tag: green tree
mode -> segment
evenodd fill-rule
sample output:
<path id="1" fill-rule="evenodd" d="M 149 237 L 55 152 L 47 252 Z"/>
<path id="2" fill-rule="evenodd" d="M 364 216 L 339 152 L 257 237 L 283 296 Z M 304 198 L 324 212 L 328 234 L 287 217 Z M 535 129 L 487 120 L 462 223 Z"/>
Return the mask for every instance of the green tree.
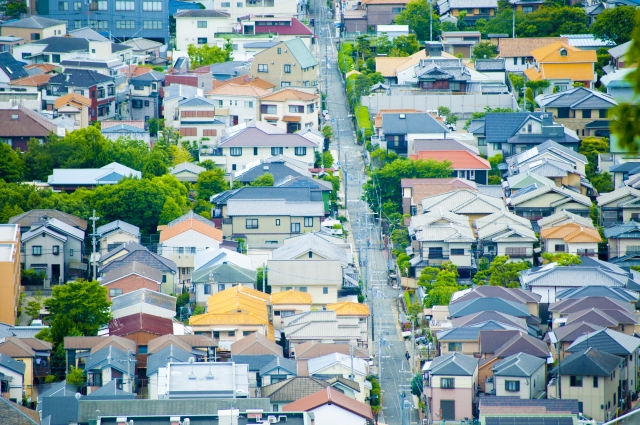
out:
<path id="1" fill-rule="evenodd" d="M 269 173 L 265 173 L 255 179 L 254 180 L 251 184 L 251 186 L 273 186 L 274 184 L 274 178 L 273 174 Z"/>
<path id="2" fill-rule="evenodd" d="M 198 165 L 206 169 L 207 170 L 212 170 L 218 168 L 216 164 L 211 160 L 207 160 L 200 162 Z"/>
<path id="3" fill-rule="evenodd" d="M 568 6 L 552 7 L 543 6 L 537 10 L 527 14 L 518 20 L 519 13 L 516 14 L 516 32 L 517 36 L 532 37 L 541 37 L 558 36 L 561 34 L 583 34 L 588 32 L 589 18 L 583 8 L 572 7 Z M 507 33 L 511 33 L 510 29 Z"/>
<path id="4" fill-rule="evenodd" d="M 406 53 L 406 56 L 409 56 L 419 51 L 420 49 L 420 43 L 417 38 L 415 34 L 410 34 L 405 36 L 403 35 L 395 37 L 393 41 L 393 48 L 397 49 L 400 52 Z"/>
<path id="5" fill-rule="evenodd" d="M 578 152 L 587 157 L 587 163 L 585 169 L 588 178 L 590 179 L 594 177 L 597 171 L 598 155 L 600 154 L 609 152 L 609 144 L 607 139 L 589 136 L 582 139 Z"/>
<path id="6" fill-rule="evenodd" d="M 153 118 L 149 118 L 148 124 L 150 136 L 155 137 L 157 136 L 159 130 L 163 127 L 164 127 L 164 119 Z"/>
<path id="7" fill-rule="evenodd" d="M 168 168 L 165 163 L 160 153 L 156 151 L 147 160 L 142 168 L 142 174 L 144 178 L 151 179 L 157 176 L 161 176 L 168 173 Z"/>
<path id="8" fill-rule="evenodd" d="M 261 291 L 270 294 L 271 292 L 271 288 L 268 284 L 268 270 L 261 267 L 258 267 L 256 273 L 256 288 Z M 264 277 L 264 283 L 263 280 L 263 275 Z"/>
<path id="9" fill-rule="evenodd" d="M 83 370 L 72 365 L 70 371 L 66 376 L 66 383 L 70 385 L 75 385 L 79 388 L 82 388 L 84 381 L 84 374 Z"/>
<path id="10" fill-rule="evenodd" d="M 37 319 L 39 317 L 41 308 L 41 304 L 37 301 L 33 300 L 34 301 L 29 301 L 25 310 L 26 315 L 27 315 L 33 319 Z"/>
<path id="11" fill-rule="evenodd" d="M 483 58 L 489 59 L 494 58 L 498 55 L 497 46 L 488 41 L 486 42 L 482 42 L 477 44 L 473 49 L 473 57 L 476 59 L 485 59 Z"/>
<path id="12" fill-rule="evenodd" d="M 477 272 L 473 279 L 474 283 L 478 285 L 484 285 L 488 284 L 492 286 L 499 286 L 511 288 L 515 288 L 520 287 L 519 276 L 521 271 L 531 268 L 532 264 L 527 261 L 517 261 L 509 262 L 510 258 L 509 256 L 496 256 L 487 269 Z"/>
<path id="13" fill-rule="evenodd" d="M 607 172 L 597 173 L 591 177 L 590 181 L 598 193 L 605 193 L 613 191 L 615 189 L 612 175 Z"/>
<path id="14" fill-rule="evenodd" d="M 377 37 L 374 43 L 375 49 L 377 54 L 388 54 L 393 47 L 393 43 L 384 31 L 381 35 Z"/>
<path id="15" fill-rule="evenodd" d="M 411 381 L 411 393 L 416 396 L 420 398 L 421 398 L 423 389 L 423 378 L 422 373 L 416 373 L 413 377 Z"/>
<path id="16" fill-rule="evenodd" d="M 397 15 L 394 20 L 395 24 L 404 25 L 409 25 L 410 30 L 415 34 L 418 40 L 429 40 L 430 32 L 430 21 L 429 17 L 430 13 L 430 4 L 425 0 L 411 0 L 406 6 L 404 10 Z M 433 10 L 433 39 L 437 40 L 440 33 L 440 21 L 438 16 Z"/>
<path id="17" fill-rule="evenodd" d="M 203 172 L 199 175 L 196 183 L 196 187 L 199 199 L 209 200 L 211 196 L 229 189 L 229 185 L 225 178 L 224 170 L 218 168 L 217 168 Z"/>
<path id="18" fill-rule="evenodd" d="M 0 143 L 0 179 L 1 179 L 7 182 L 19 182 L 23 181 L 25 170 L 25 164 L 21 157 L 6 143 Z"/>
<path id="19" fill-rule="evenodd" d="M 497 154 L 487 159 L 491 165 L 491 169 L 489 172 L 489 185 L 501 185 L 501 172 L 498 168 L 498 165 L 504 161 L 502 154 Z"/>
<path id="20" fill-rule="evenodd" d="M 594 35 L 603 40 L 609 40 L 615 42 L 617 45 L 625 43 L 631 39 L 631 34 L 633 30 L 635 21 L 636 8 L 632 6 L 616 6 L 618 7 L 605 9 L 597 17 L 591 28 Z"/>
<path id="21" fill-rule="evenodd" d="M 18 0 L 8 0 L 0 7 L 0 11 L 4 12 L 7 17 L 17 17 L 28 12 L 26 2 Z"/>
<path id="22" fill-rule="evenodd" d="M 573 254 L 565 253 L 543 253 L 542 257 L 545 261 L 545 263 L 557 263 L 557 265 L 562 266 L 578 265 L 581 264 L 581 260 L 579 256 Z"/>
<path id="23" fill-rule="evenodd" d="M 232 44 L 228 38 L 223 48 L 216 46 L 203 45 L 199 47 L 189 44 L 187 51 L 191 64 L 191 69 L 199 68 L 208 65 L 230 61 L 232 60 Z"/>
<path id="24" fill-rule="evenodd" d="M 331 126 L 330 125 L 326 125 L 322 127 L 322 131 L 324 138 L 328 140 L 332 138 L 333 136 L 333 130 Z"/>
<path id="25" fill-rule="evenodd" d="M 166 199 L 160 214 L 158 225 L 165 225 L 174 220 L 178 218 L 182 215 L 182 211 L 176 202 L 176 201 L 169 197 Z"/>

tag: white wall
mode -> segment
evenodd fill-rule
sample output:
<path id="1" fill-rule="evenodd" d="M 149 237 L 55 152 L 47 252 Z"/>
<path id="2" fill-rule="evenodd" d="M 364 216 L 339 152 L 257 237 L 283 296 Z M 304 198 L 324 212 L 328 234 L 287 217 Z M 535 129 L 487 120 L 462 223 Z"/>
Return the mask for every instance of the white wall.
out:
<path id="1" fill-rule="evenodd" d="M 223 146 L 223 156 L 218 156 L 200 155 L 200 162 L 209 159 L 213 161 L 228 173 L 245 169 L 246 165 L 255 161 L 272 157 L 271 147 L 257 147 L 257 156 L 254 152 L 254 147 L 250 146 L 246 146 L 242 148 L 242 155 L 238 156 L 230 156 L 230 148 Z M 296 156 L 294 147 L 284 148 L 283 153 L 284 157 L 289 157 L 307 163 L 309 167 L 313 166 L 315 159 L 314 154 L 315 148 L 307 145 L 306 154 L 301 156 Z M 236 167 L 234 171 L 233 167 L 234 163 Z"/>
<path id="2" fill-rule="evenodd" d="M 496 396 L 502 396 L 519 397 L 522 399 L 530 399 L 541 392 L 545 390 L 546 383 L 545 382 L 545 365 L 542 365 L 533 375 L 531 378 L 521 378 L 511 377 L 495 376 Z M 505 390 L 505 381 L 520 381 L 520 391 L 517 392 Z"/>
<path id="3" fill-rule="evenodd" d="M 366 424 L 366 419 L 334 404 L 327 404 L 311 410 L 315 416 L 315 425 L 338 425 L 347 424 L 351 425 Z"/>

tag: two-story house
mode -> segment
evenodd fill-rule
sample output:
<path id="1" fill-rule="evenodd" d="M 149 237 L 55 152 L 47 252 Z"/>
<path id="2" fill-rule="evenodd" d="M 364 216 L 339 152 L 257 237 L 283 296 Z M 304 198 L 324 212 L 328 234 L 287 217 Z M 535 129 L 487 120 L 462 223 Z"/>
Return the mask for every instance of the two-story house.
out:
<path id="1" fill-rule="evenodd" d="M 457 421 L 473 417 L 473 406 L 476 400 L 476 390 L 478 370 L 478 359 L 455 352 L 437 357 L 432 361 L 428 369 L 429 375 L 428 385 L 425 389 L 425 393 L 433 421 Z"/>
<path id="2" fill-rule="evenodd" d="M 121 220 L 117 220 L 100 226 L 95 230 L 99 238 L 100 252 L 102 255 L 130 241 L 139 242 L 140 236 L 140 229 L 136 226 Z"/>
<path id="3" fill-rule="evenodd" d="M 77 93 L 91 99 L 90 118 L 91 121 L 100 121 L 113 118 L 115 114 L 116 87 L 113 78 L 94 71 L 86 70 L 68 69 L 63 73 L 50 78 L 47 88 L 47 97 L 45 97 L 45 103 L 54 102 L 60 96 L 70 93 Z"/>
<path id="4" fill-rule="evenodd" d="M 594 70 L 594 65 L 597 60 L 595 51 L 591 50 L 582 50 L 563 42 L 558 42 L 530 51 L 534 59 L 533 66 L 526 69 L 524 73 L 527 79 L 531 81 L 536 81 L 547 80 L 551 83 L 549 87 L 545 89 L 545 93 L 553 93 L 554 90 L 561 91 L 565 91 L 571 88 L 574 83 L 581 83 L 587 88 L 592 88 L 595 83 L 597 77 Z"/>
<path id="5" fill-rule="evenodd" d="M 164 85 L 165 74 L 155 71 L 150 71 L 129 80 L 129 94 L 131 117 L 132 120 L 142 120 L 147 121 L 151 118 L 158 118 L 161 116 L 162 94 L 162 88 Z"/>
<path id="6" fill-rule="evenodd" d="M 73 119 L 74 127 L 78 129 L 85 128 L 90 124 L 90 112 L 92 104 L 92 100 L 77 93 L 70 93 L 56 99 L 53 108 L 54 116 L 64 116 Z"/>
<path id="7" fill-rule="evenodd" d="M 506 255 L 515 261 L 526 260 L 531 261 L 533 258 L 533 245 L 537 242 L 537 238 L 532 228 L 531 222 L 527 219 L 506 211 L 499 211 L 474 222 L 478 238 L 478 249 L 481 254 L 489 258 Z"/>
<path id="8" fill-rule="evenodd" d="M 470 151 L 466 150 L 446 151 L 448 150 L 420 150 L 415 154 L 409 156 L 413 159 L 418 159 L 425 160 L 432 159 L 438 161 L 448 161 L 451 163 L 452 173 L 451 177 L 456 177 L 466 179 L 485 186 L 488 182 L 488 172 L 491 168 L 489 161 Z"/>
<path id="9" fill-rule="evenodd" d="M 260 121 L 268 123 L 287 130 L 287 133 L 292 133 L 304 129 L 311 129 L 318 130 L 319 112 L 318 95 L 294 89 L 283 89 L 276 92 L 262 96 L 260 99 Z"/>
<path id="10" fill-rule="evenodd" d="M 498 47 L 499 57 L 505 59 L 506 72 L 522 72 L 533 65 L 534 59 L 531 52 L 539 48 L 558 42 L 568 43 L 568 38 L 556 37 L 537 37 L 515 38 L 506 37 L 498 39 Z"/>
<path id="11" fill-rule="evenodd" d="M 179 10 L 174 16 L 176 24 L 176 49 L 186 52 L 189 45 L 199 46 L 213 41 L 217 32 L 231 29 L 229 13 L 219 10 Z"/>
<path id="12" fill-rule="evenodd" d="M 259 77 L 273 84 L 277 87 L 294 87 L 306 91 L 315 92 L 318 81 L 318 63 L 302 40 L 298 39 L 291 39 L 293 40 L 284 41 L 255 55 L 249 75 L 251 77 Z"/>
<path id="13" fill-rule="evenodd" d="M 28 64 L 42 64 L 46 63 L 60 65 L 64 60 L 78 58 L 81 51 L 85 55 L 84 59 L 91 57 L 101 62 L 118 58 L 121 60 L 121 64 L 130 62 L 132 49 L 128 46 L 116 44 L 101 36 L 98 38 L 91 36 L 77 35 L 70 34 L 67 36 L 56 35 L 33 42 L 14 47 L 13 54 L 15 58 Z"/>
<path id="14" fill-rule="evenodd" d="M 640 255 L 640 223 L 633 220 L 625 223 L 620 223 L 604 229 L 604 235 L 607 240 L 608 245 L 609 261 L 613 262 L 621 266 L 627 266 L 636 265 L 631 263 L 637 261 L 637 256 Z"/>
<path id="15" fill-rule="evenodd" d="M 256 271 L 240 267 L 234 264 L 225 262 L 214 266 L 201 268 L 192 273 L 190 282 L 191 284 L 191 294 L 193 294 L 193 301 L 198 305 L 205 306 L 209 295 L 240 284 L 254 290 L 256 282 Z"/>
<path id="16" fill-rule="evenodd" d="M 213 100 L 198 96 L 188 98 L 178 101 L 172 113 L 174 126 L 178 129 L 183 140 L 197 142 L 203 142 L 202 147 L 200 161 L 206 160 L 201 155 L 217 155 L 216 146 L 222 131 L 225 127 L 225 123 L 216 118 L 216 106 Z"/>
<path id="17" fill-rule="evenodd" d="M 50 37 L 57 36 L 64 36 L 67 32 L 67 27 L 65 21 L 47 18 L 48 17 L 34 15 L 23 19 L 11 20 L 0 26 L 0 36 L 9 36 L 20 37 L 24 40 L 23 43 L 33 42 Z"/>
<path id="18" fill-rule="evenodd" d="M 569 223 L 561 225 L 540 230 L 541 246 L 544 252 L 557 253 L 568 253 L 581 256 L 594 256 L 598 255 L 598 244 L 603 241 L 598 231 L 592 228 L 586 227 L 573 223 Z"/>
<path id="19" fill-rule="evenodd" d="M 497 14 L 498 8 L 498 4 L 496 0 L 484 0 L 477 2 L 470 3 L 464 0 L 438 0 L 437 5 L 440 15 L 448 14 L 458 19 L 462 20 L 468 25 L 474 25 L 478 19 L 482 19 L 489 20 Z"/>
<path id="20" fill-rule="evenodd" d="M 611 192 L 603 194 L 597 197 L 597 203 L 601 213 L 601 224 L 605 227 L 620 223 L 627 222 L 632 220 L 636 221 L 640 219 L 640 204 L 638 203 L 640 196 L 640 190 L 634 188 L 629 186 L 623 186 Z"/>
<path id="21" fill-rule="evenodd" d="M 394 152 L 400 155 L 406 155 L 409 151 L 413 152 L 413 142 L 418 139 L 446 139 L 448 131 L 444 125 L 429 114 L 425 113 L 387 113 L 382 115 L 382 126 L 378 130 L 377 136 L 380 138 L 380 147 L 385 150 Z"/>
<path id="22" fill-rule="evenodd" d="M 245 84 L 241 85 L 233 83 L 226 83 L 206 93 L 206 97 L 214 102 L 218 119 L 222 121 L 229 126 L 233 126 L 255 120 L 259 120 L 260 97 L 269 94 L 269 91 L 258 86 L 250 84 Z"/>
<path id="23" fill-rule="evenodd" d="M 505 358 L 501 361 L 493 366 L 492 371 L 493 372 L 494 388 L 498 397 L 504 396 L 511 397 L 515 396 L 524 399 L 532 399 L 539 398 L 541 394 L 546 391 L 546 360 L 526 353 L 519 353 Z"/>

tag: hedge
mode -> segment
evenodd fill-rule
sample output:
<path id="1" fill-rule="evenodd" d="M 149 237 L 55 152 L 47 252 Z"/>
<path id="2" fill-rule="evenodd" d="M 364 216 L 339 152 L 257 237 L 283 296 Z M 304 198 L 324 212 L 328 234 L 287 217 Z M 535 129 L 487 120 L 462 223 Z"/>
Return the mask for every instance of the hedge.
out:
<path id="1" fill-rule="evenodd" d="M 373 134 L 373 126 L 371 121 L 368 107 L 364 106 L 357 106 L 355 112 L 356 121 L 357 129 L 357 139 L 360 144 L 370 139 Z M 364 138 L 363 133 L 362 129 L 364 129 Z"/>

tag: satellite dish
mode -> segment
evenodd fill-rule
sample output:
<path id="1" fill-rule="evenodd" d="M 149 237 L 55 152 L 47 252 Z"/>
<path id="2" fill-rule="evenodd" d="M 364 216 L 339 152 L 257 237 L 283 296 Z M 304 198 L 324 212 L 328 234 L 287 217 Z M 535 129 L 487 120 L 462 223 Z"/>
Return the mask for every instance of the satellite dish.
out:
<path id="1" fill-rule="evenodd" d="M 193 357 L 189 357 L 188 362 L 189 364 L 193 364 L 195 362 L 195 358 L 192 356 Z"/>
<path id="2" fill-rule="evenodd" d="M 75 395 L 76 400 L 79 400 L 81 398 L 82 394 L 79 392 L 78 391 Z"/>

